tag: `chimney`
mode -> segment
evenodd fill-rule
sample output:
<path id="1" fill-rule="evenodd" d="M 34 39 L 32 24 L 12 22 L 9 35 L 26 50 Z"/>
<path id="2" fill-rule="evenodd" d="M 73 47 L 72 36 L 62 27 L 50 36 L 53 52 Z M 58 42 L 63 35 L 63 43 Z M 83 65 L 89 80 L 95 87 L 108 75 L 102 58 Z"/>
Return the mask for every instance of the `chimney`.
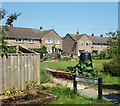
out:
<path id="1" fill-rule="evenodd" d="M 41 26 L 40 25 L 40 30 L 43 31 L 43 27 Z"/>
<path id="2" fill-rule="evenodd" d="M 78 30 L 76 34 L 79 34 Z"/>
<path id="3" fill-rule="evenodd" d="M 93 32 L 92 35 L 93 36 L 94 36 Z"/>
<path id="4" fill-rule="evenodd" d="M 11 27 L 13 27 L 13 24 L 10 24 Z"/>
<path id="5" fill-rule="evenodd" d="M 103 34 L 99 35 L 102 37 L 103 37 Z"/>

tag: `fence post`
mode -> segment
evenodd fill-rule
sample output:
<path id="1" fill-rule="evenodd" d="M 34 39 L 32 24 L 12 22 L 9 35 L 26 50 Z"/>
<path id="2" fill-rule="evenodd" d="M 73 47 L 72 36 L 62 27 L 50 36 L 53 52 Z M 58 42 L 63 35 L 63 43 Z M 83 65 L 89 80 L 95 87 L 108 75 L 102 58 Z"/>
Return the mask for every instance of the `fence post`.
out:
<path id="1" fill-rule="evenodd" d="M 73 75 L 73 87 L 75 95 L 77 91 L 77 81 L 74 79 L 76 79 L 76 75 Z"/>
<path id="2" fill-rule="evenodd" d="M 102 99 L 102 78 L 98 78 L 98 99 Z"/>
<path id="3" fill-rule="evenodd" d="M 36 69 L 36 74 L 37 84 L 40 85 L 40 54 L 36 54 L 36 66 L 37 64 Z"/>

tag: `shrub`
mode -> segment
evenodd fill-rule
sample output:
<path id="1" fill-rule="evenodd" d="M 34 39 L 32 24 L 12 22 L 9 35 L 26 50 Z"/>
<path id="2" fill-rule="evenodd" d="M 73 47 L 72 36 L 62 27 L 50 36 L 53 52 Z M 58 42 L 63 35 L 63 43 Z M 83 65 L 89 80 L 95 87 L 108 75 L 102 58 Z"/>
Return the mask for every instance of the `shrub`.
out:
<path id="1" fill-rule="evenodd" d="M 97 69 L 93 69 L 91 66 L 91 61 L 90 60 L 86 60 L 84 63 L 81 61 L 75 66 L 71 67 L 67 67 L 69 72 L 75 73 L 77 70 L 79 74 L 85 77 L 94 77 L 98 75 L 98 73 Z"/>
<path id="2" fill-rule="evenodd" d="M 68 61 L 72 59 L 68 57 L 63 57 L 62 61 L 63 60 Z"/>
<path id="3" fill-rule="evenodd" d="M 40 72 L 40 79 L 41 83 L 53 82 L 52 81 L 52 79 L 50 75 L 43 69 L 41 69 Z"/>
<path id="4" fill-rule="evenodd" d="M 45 54 L 43 57 L 43 61 L 47 60 L 51 55 L 49 54 Z"/>
<path id="5" fill-rule="evenodd" d="M 106 63 L 103 64 L 105 73 L 110 74 L 114 76 L 120 76 L 120 58 L 116 59 L 111 61 L 112 62 Z"/>

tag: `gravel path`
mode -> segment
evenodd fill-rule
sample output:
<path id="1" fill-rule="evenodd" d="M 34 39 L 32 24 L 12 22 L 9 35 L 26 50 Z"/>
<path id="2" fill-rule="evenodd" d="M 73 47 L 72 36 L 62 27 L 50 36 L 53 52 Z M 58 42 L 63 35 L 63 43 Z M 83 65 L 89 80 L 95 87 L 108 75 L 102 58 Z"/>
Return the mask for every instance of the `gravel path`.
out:
<path id="1" fill-rule="evenodd" d="M 93 98 L 97 98 L 98 96 L 98 91 L 94 90 L 96 89 L 90 88 L 87 86 L 82 85 L 78 84 L 77 83 L 77 88 L 78 92 L 89 97 Z M 120 95 L 117 95 L 103 92 L 103 98 L 111 102 L 118 104 L 120 104 Z M 69 87 L 72 89 L 73 89 L 73 82 L 69 80 L 62 79 L 58 78 L 60 79 L 53 77 L 53 81 L 54 83 Z"/>

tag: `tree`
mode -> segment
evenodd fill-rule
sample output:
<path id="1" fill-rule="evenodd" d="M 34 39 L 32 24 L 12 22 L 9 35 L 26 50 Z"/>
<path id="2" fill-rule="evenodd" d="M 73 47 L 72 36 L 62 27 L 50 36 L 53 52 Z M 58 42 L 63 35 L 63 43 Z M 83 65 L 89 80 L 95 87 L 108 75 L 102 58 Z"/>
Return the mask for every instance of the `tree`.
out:
<path id="1" fill-rule="evenodd" d="M 106 34 L 110 37 L 110 38 L 108 42 L 110 44 L 110 48 L 107 50 L 109 51 L 111 55 L 109 55 L 113 58 L 112 59 L 109 63 L 105 63 L 104 66 L 104 70 L 105 72 L 116 76 L 120 76 L 120 48 L 119 41 L 120 43 L 120 39 L 119 35 L 120 37 L 120 32 L 118 31 L 114 32 L 115 33 L 111 32 Z"/>
<path id="2" fill-rule="evenodd" d="M 120 55 L 120 49 L 119 45 L 120 37 L 119 39 L 120 33 L 120 31 L 115 31 L 117 32 L 110 32 L 105 35 L 109 36 L 109 38 L 108 42 L 110 46 L 111 47 L 107 49 L 109 50 L 107 50 L 113 59 L 114 58 L 118 58 Z"/>
<path id="3" fill-rule="evenodd" d="M 7 45 L 8 43 L 5 41 L 4 40 L 6 39 L 6 35 L 3 28 L 0 28 L 0 34 L 1 44 L 1 48 L 0 53 L 2 54 L 6 54 L 10 51 L 14 52 L 17 50 L 14 48 L 8 48 Z M 16 21 L 19 15 L 20 17 L 21 13 L 16 14 L 18 13 L 13 13 L 15 14 L 8 15 L 5 23 L 5 30 L 7 31 L 8 30 L 7 26 L 12 24 L 12 21 L 13 23 L 15 19 Z M 7 13 L 8 12 L 4 9 L 0 10 L 0 21 L 5 18 L 5 17 Z"/>

